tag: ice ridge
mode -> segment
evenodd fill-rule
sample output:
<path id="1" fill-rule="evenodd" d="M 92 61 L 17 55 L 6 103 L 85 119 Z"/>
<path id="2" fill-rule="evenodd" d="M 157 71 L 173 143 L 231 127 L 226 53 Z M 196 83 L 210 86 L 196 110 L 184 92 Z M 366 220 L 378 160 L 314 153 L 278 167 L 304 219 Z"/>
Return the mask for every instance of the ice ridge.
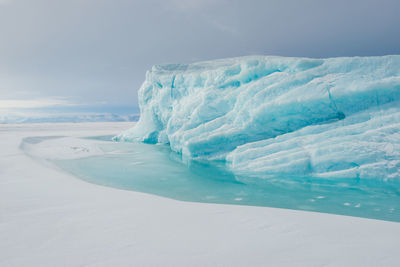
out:
<path id="1" fill-rule="evenodd" d="M 354 57 L 321 59 L 257 56 L 234 58 L 187 64 L 154 65 L 146 74 L 146 78 L 139 91 L 140 120 L 134 127 L 117 136 L 115 140 L 168 144 L 175 151 L 190 159 L 225 160 L 233 171 L 264 175 L 288 174 L 314 176 L 343 177 L 400 178 L 400 55 L 376 57 Z"/>

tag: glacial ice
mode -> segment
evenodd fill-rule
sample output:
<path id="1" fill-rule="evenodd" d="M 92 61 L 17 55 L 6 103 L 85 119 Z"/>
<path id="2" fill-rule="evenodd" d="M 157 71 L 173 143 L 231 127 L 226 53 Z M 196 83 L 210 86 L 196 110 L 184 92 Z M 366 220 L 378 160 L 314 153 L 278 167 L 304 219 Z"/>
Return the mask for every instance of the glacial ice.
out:
<path id="1" fill-rule="evenodd" d="M 400 56 L 334 58 L 322 59 L 252 56 L 186 64 L 155 65 L 146 74 L 146 79 L 139 91 L 140 120 L 134 127 L 118 135 L 114 140 L 169 144 L 171 149 L 190 159 L 224 160 L 234 172 L 261 175 L 297 175 L 330 177 L 389 178 L 400 178 Z"/>

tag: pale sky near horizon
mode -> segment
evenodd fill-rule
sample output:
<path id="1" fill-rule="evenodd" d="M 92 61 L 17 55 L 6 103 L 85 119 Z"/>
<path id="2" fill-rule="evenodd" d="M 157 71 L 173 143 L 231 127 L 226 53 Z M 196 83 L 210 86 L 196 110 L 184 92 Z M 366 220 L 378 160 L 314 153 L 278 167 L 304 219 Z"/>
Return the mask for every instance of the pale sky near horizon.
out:
<path id="1" fill-rule="evenodd" d="M 268 55 L 319 57 L 358 56 L 400 54 L 400 0 L 338 0 L 334 1 L 318 0 L 268 0 L 264 1 L 214 0 L 157 0 L 139 1 L 117 0 L 0 0 L 0 100 L 7 100 L 9 106 L 12 101 L 23 100 L 29 104 L 44 98 L 44 103 L 58 103 L 74 104 L 137 105 L 137 91 L 144 79 L 145 71 L 155 64 L 189 62 L 219 58 L 257 54 Z"/>

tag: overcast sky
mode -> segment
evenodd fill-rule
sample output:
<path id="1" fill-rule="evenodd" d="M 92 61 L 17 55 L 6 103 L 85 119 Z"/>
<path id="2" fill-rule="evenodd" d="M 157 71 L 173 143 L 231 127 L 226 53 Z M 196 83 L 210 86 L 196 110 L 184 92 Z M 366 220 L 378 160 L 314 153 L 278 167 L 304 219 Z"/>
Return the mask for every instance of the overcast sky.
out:
<path id="1" fill-rule="evenodd" d="M 318 57 L 355 56 L 400 54 L 400 0 L 269 0 L 149 0 L 143 1 L 111 0 L 0 0 L 0 100 L 37 99 L 62 99 L 57 101 L 82 104 L 137 105 L 137 91 L 144 79 L 145 73 L 153 64 L 189 62 L 219 58 L 257 54 L 270 55 Z"/>

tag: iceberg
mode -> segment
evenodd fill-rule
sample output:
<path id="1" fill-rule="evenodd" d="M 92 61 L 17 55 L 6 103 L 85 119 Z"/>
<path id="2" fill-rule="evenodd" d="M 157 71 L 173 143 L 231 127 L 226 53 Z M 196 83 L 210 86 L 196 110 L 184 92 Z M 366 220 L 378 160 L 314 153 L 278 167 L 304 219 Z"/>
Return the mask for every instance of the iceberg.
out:
<path id="1" fill-rule="evenodd" d="M 116 136 L 114 140 L 168 144 L 172 150 L 189 159 L 198 160 L 223 160 L 234 172 L 255 175 L 293 175 L 326 177 L 400 179 L 400 55 L 377 57 L 353 57 L 320 59 L 267 56 L 251 56 L 193 63 L 156 65 L 146 73 L 146 78 L 139 91 L 140 120 L 134 127 Z"/>

